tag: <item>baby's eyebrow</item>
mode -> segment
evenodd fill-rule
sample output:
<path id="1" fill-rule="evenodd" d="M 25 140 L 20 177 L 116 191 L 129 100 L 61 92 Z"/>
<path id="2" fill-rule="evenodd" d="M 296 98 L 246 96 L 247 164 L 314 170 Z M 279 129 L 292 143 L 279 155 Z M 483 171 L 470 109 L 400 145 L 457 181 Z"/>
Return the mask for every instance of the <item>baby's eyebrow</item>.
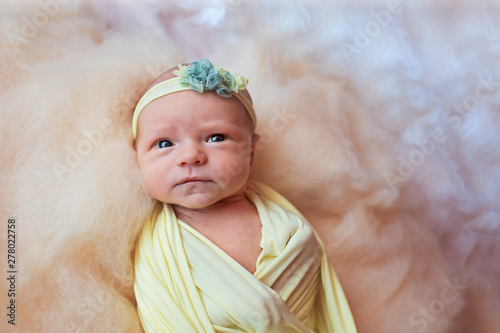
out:
<path id="1" fill-rule="evenodd" d="M 143 140 L 150 141 L 159 138 L 159 137 L 174 136 L 178 134 L 184 130 L 176 126 L 171 124 L 157 124 L 152 126 L 146 130 L 142 129 L 139 134 L 143 137 Z M 196 124 L 196 131 L 206 132 L 210 132 L 210 134 L 215 134 L 219 132 L 223 132 L 230 131 L 239 130 L 243 127 L 229 121 L 215 120 Z"/>
<path id="2" fill-rule="evenodd" d="M 139 132 L 139 136 L 143 138 L 141 139 L 147 142 L 151 141 L 159 137 L 160 136 L 164 136 L 168 133 L 170 133 L 172 129 L 171 126 L 156 126 L 154 127 L 146 130 L 142 129 L 143 130 Z"/>
<path id="3" fill-rule="evenodd" d="M 209 129 L 214 128 L 237 128 L 241 127 L 231 122 L 216 120 L 218 121 L 207 122 L 201 125 L 203 126 L 200 127 Z"/>

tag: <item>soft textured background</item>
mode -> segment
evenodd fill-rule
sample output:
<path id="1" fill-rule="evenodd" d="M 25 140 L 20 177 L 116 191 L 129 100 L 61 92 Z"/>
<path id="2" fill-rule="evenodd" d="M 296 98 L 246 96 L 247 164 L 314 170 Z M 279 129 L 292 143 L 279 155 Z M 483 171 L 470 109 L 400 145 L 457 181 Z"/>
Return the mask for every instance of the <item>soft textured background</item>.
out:
<path id="1" fill-rule="evenodd" d="M 6 325 L 7 281 L 0 282 L 1 332 L 140 332 L 140 328 L 134 306 L 132 252 L 141 221 L 153 205 L 141 186 L 131 142 L 130 123 L 133 106 L 146 84 L 163 70 L 179 63 L 205 57 L 249 78 L 262 136 L 253 176 L 274 186 L 301 209 L 321 234 L 331 260 L 343 284 L 360 333 L 449 332 L 499 333 L 500 329 L 500 130 L 500 3 L 493 1 L 297 1 L 228 0 L 192 1 L 44 0 L 36 1 L 1 0 L 0 7 L 0 174 L 1 270 L 6 271 L 7 218 L 17 219 L 17 326 Z"/>

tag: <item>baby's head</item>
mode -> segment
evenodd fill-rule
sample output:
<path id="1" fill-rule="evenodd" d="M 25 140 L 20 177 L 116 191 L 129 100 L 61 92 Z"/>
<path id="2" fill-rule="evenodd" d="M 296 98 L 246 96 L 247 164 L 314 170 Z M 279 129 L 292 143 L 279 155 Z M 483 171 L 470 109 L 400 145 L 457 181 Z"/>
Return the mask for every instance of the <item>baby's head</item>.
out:
<path id="1" fill-rule="evenodd" d="M 250 96 L 245 89 L 246 80 L 238 75 L 231 75 L 223 69 L 214 67 L 208 60 L 204 59 L 185 66 L 179 66 L 179 70 L 170 69 L 153 82 L 139 102 L 134 113 L 133 130 L 135 141 L 135 148 L 144 184 L 150 195 L 159 201 L 192 209 L 202 209 L 244 192 L 254 156 L 256 144 L 259 136 L 254 133 L 256 119 Z"/>

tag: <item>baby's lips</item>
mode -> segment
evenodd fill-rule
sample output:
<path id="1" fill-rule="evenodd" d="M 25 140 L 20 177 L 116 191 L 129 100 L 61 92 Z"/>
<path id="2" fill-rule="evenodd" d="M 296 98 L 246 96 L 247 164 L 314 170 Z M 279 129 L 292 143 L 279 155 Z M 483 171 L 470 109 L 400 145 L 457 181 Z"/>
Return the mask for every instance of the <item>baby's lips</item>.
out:
<path id="1" fill-rule="evenodd" d="M 187 177 L 183 179 L 182 179 L 180 183 L 179 181 L 179 185 L 181 185 L 196 182 L 206 182 L 210 180 L 204 178 L 198 177 Z"/>

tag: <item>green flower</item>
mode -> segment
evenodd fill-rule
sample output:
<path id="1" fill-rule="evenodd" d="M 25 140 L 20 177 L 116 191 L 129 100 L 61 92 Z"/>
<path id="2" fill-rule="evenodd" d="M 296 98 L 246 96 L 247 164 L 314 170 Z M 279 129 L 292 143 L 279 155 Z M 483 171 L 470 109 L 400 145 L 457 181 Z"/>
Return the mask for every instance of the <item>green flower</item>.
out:
<path id="1" fill-rule="evenodd" d="M 206 89 L 209 90 L 214 90 L 221 84 L 223 80 L 218 71 L 211 69 L 207 77 L 206 84 Z"/>
<path id="2" fill-rule="evenodd" d="M 232 74 L 221 67 L 213 66 L 211 62 L 207 59 L 202 59 L 185 66 L 179 65 L 179 70 L 176 70 L 172 73 L 181 78 L 180 83 L 183 85 L 189 85 L 190 89 L 197 91 L 201 93 L 205 91 L 216 91 L 218 95 L 226 98 L 231 97 L 232 92 L 237 93 L 241 90 L 245 89 L 248 81 L 243 77 L 237 74 Z"/>

